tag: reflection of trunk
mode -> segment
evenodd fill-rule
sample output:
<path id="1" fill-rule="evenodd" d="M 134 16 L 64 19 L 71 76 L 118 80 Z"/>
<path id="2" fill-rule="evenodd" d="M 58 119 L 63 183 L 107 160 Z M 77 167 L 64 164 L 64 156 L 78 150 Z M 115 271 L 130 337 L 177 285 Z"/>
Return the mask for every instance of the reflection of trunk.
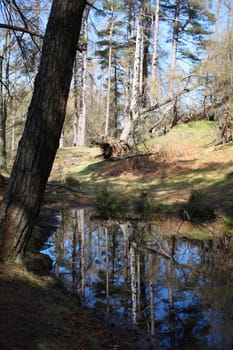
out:
<path id="1" fill-rule="evenodd" d="M 129 226 L 126 222 L 126 224 L 120 224 L 120 227 L 123 233 L 123 272 L 125 284 L 125 286 L 127 286 L 129 285 L 129 266 L 128 261 L 129 261 L 128 257 L 129 235 L 130 235 L 129 230 Z M 126 295 L 124 309 L 126 319 L 128 319 L 130 313 L 128 300 L 130 299 L 129 291 L 130 290 L 126 287 L 125 293 Z"/>
<path id="2" fill-rule="evenodd" d="M 56 232 L 56 240 L 55 238 L 56 246 L 56 256 L 55 273 L 58 278 L 59 276 L 59 267 L 61 259 L 64 257 L 64 237 L 65 231 L 63 222 L 63 216 L 61 213 L 61 223 L 59 228 Z"/>
<path id="3" fill-rule="evenodd" d="M 141 257 L 139 252 L 138 251 L 136 259 L 137 257 L 137 311 L 138 319 L 140 319 L 141 315 L 141 260 L 140 262 Z"/>
<path id="4" fill-rule="evenodd" d="M 169 309 L 170 331 L 170 335 L 171 347 L 173 348 L 175 340 L 175 332 L 174 334 L 175 328 L 175 313 L 174 304 L 173 285 L 173 268 L 174 268 L 173 264 L 172 259 L 166 259 L 167 280 L 168 295 Z M 171 256 L 172 256 L 173 250 L 173 245 L 171 248 L 168 241 L 164 241 L 165 246 L 166 248 L 166 252 Z"/>
<path id="5" fill-rule="evenodd" d="M 85 228 L 84 213 L 84 209 L 79 209 L 77 210 L 78 224 L 78 229 L 80 241 L 80 298 L 81 302 L 83 302 L 85 297 Z"/>
<path id="6" fill-rule="evenodd" d="M 137 273 L 136 269 L 137 265 L 136 256 L 136 243 L 132 241 L 130 247 L 130 264 L 131 284 L 131 291 L 132 311 L 132 321 L 133 325 L 136 325 L 137 321 Z"/>
<path id="7" fill-rule="evenodd" d="M 112 263 L 111 280 L 112 284 L 114 284 L 115 270 L 115 265 L 116 249 L 116 235 L 114 231 L 112 234 L 112 255 L 111 257 Z"/>
<path id="8" fill-rule="evenodd" d="M 153 278 L 149 279 L 149 295 L 150 313 L 150 329 L 151 335 L 154 335 L 155 331 L 155 324 L 154 307 L 154 291 Z M 152 268 L 153 258 L 152 254 L 149 253 L 148 261 L 149 267 L 149 272 Z M 150 274 L 151 276 L 151 271 Z"/>
<path id="9" fill-rule="evenodd" d="M 108 230 L 105 226 L 104 230 L 105 234 L 105 243 L 106 259 L 106 297 L 107 309 L 107 313 L 109 313 L 109 255 L 108 238 Z"/>
<path id="10" fill-rule="evenodd" d="M 73 218 L 73 230 L 72 249 L 72 289 L 74 292 L 76 291 L 77 283 L 76 284 L 77 276 L 77 270 L 76 272 L 77 266 L 77 232 L 78 222 L 77 211 L 75 210 L 71 211 L 73 212 L 72 218 Z"/>
<path id="11" fill-rule="evenodd" d="M 172 275 L 172 264 L 171 259 L 167 259 L 166 264 L 167 272 L 167 276 L 168 294 L 169 307 L 170 319 L 170 331 L 173 332 L 174 332 L 174 299 L 173 292 Z"/>

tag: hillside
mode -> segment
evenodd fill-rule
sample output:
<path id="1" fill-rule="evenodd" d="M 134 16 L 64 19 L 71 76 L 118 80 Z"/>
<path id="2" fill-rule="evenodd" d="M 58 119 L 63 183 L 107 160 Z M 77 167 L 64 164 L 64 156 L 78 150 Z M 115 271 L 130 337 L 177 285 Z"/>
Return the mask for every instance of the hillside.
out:
<path id="1" fill-rule="evenodd" d="M 188 217 L 207 218 L 222 215 L 231 215 L 233 196 L 232 190 L 233 164 L 232 143 L 220 146 L 215 146 L 215 142 L 218 132 L 217 124 L 213 122 L 200 121 L 181 125 L 171 130 L 168 134 L 160 137 L 155 137 L 139 148 L 137 156 L 131 155 L 127 158 L 115 161 L 104 161 L 101 157 L 101 151 L 97 148 L 64 148 L 59 150 L 49 182 L 59 181 L 64 185 L 64 191 L 68 187 L 75 191 L 75 198 L 86 202 L 97 203 L 114 210 L 124 207 L 131 208 L 138 208 L 153 212 L 162 208 L 166 210 L 184 210 Z"/>

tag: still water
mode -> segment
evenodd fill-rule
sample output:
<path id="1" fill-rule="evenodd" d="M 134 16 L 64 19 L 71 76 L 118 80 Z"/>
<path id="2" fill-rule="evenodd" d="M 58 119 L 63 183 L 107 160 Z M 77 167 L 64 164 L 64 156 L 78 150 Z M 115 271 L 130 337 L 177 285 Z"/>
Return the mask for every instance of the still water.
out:
<path id="1" fill-rule="evenodd" d="M 101 221 L 94 216 L 94 212 L 89 209 L 73 209 L 62 213 L 58 217 L 60 224 L 57 230 L 49 239 L 43 252 L 50 255 L 53 259 L 55 272 L 68 288 L 78 293 L 83 303 L 88 306 L 94 308 L 113 322 L 121 325 L 134 327 L 141 330 L 143 334 L 150 335 L 162 349 L 179 349 L 198 350 L 209 349 L 224 350 L 233 349 L 233 243 L 229 234 L 203 240 L 182 238 L 179 229 L 171 229 L 169 233 L 164 231 L 164 226 L 154 222 L 144 221 Z"/>

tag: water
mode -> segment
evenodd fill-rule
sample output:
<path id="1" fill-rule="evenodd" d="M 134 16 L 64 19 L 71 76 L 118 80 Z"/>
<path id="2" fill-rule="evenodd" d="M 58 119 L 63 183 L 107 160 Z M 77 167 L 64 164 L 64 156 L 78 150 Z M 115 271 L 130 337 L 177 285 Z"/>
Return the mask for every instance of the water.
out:
<path id="1" fill-rule="evenodd" d="M 55 272 L 68 288 L 78 293 L 82 302 L 88 306 L 96 309 L 118 325 L 130 325 L 150 335 L 164 349 L 194 350 L 211 349 L 233 349 L 233 244 L 230 236 L 224 235 L 204 240 L 190 240 L 180 237 L 178 229 L 164 232 L 163 226 L 153 222 L 137 221 L 120 222 L 110 220 L 101 222 L 92 216 L 93 212 L 88 209 L 73 209 L 60 214 L 60 225 L 55 233 L 50 238 L 43 252 L 49 254 L 53 259 Z"/>

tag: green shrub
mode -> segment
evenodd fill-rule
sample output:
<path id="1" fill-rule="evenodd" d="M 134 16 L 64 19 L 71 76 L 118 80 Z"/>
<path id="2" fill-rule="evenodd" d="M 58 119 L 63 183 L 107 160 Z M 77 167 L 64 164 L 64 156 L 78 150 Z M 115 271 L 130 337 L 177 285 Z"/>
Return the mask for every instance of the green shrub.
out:
<path id="1" fill-rule="evenodd" d="M 97 196 L 97 203 L 100 205 L 101 209 L 105 215 L 110 215 L 117 212 L 117 211 L 121 211 L 122 207 L 122 203 L 119 192 L 115 189 L 110 184 L 106 183 L 106 184 L 99 192 Z"/>

